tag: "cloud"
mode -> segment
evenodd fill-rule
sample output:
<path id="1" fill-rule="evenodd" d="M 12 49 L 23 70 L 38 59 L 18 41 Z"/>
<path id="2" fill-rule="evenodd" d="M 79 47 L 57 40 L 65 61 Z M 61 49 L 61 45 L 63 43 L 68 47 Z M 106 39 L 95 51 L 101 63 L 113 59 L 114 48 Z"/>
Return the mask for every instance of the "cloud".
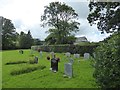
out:
<path id="1" fill-rule="evenodd" d="M 78 33 L 75 33 L 76 36 L 80 36 L 84 35 L 85 36 L 91 41 L 97 41 L 101 40 L 107 36 L 107 34 L 103 35 L 102 36 L 98 30 L 95 25 L 91 27 L 90 26 L 86 18 L 89 13 L 88 2 L 87 0 L 69 0 L 43 0 L 45 1 L 37 0 L 1 0 L 2 3 L 0 3 L 0 16 L 2 16 L 4 17 L 12 20 L 16 28 L 16 30 L 19 34 L 21 31 L 25 31 L 23 32 L 27 33 L 29 29 L 30 30 L 34 38 L 38 38 L 42 40 L 44 40 L 47 36 L 48 34 L 45 33 L 46 30 L 48 30 L 48 27 L 44 28 L 40 27 L 40 17 L 43 13 L 44 9 L 44 6 L 48 5 L 49 3 L 53 1 L 56 1 L 67 2 L 65 3 L 73 7 L 79 15 L 79 22 L 81 23 L 80 25 L 80 29 Z"/>

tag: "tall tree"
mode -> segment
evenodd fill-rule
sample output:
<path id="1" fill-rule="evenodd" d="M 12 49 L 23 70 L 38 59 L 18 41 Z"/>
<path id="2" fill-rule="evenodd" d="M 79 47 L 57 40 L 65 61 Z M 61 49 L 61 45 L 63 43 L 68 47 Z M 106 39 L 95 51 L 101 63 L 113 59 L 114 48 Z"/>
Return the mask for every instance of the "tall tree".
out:
<path id="1" fill-rule="evenodd" d="M 16 44 L 16 40 L 17 32 L 16 33 L 15 28 L 12 22 L 11 21 L 11 20 L 4 18 L 2 18 L 2 33 L 1 31 L 2 35 L 2 48 L 4 49 L 8 49 L 15 48 Z"/>
<path id="2" fill-rule="evenodd" d="M 33 39 L 30 31 L 30 29 L 26 35 L 24 32 L 22 32 L 20 33 L 19 40 L 19 47 L 22 48 L 26 48 L 26 49 L 31 47 L 33 44 Z"/>
<path id="3" fill-rule="evenodd" d="M 94 75 L 92 75 L 96 78 L 96 82 L 103 88 L 120 88 L 120 2 L 96 2 L 96 0 L 93 0 L 93 2 L 90 2 L 89 7 L 91 12 L 90 13 L 88 17 L 89 23 L 92 24 L 97 23 L 98 29 L 102 31 L 103 34 L 106 30 L 107 33 L 113 33 L 113 35 L 107 39 L 102 43 L 100 43 L 100 45 L 95 51 L 95 65 L 94 63 L 95 68 Z"/>
<path id="4" fill-rule="evenodd" d="M 78 16 L 78 15 L 73 8 L 69 6 L 64 3 L 63 4 L 59 2 L 52 2 L 47 6 L 45 6 L 44 14 L 41 16 L 42 26 L 46 26 L 47 25 L 52 27 L 52 29 L 49 29 L 48 32 L 50 33 L 54 33 L 54 34 L 56 38 L 56 43 L 64 43 L 63 40 L 64 42 L 64 38 L 71 35 L 71 32 L 77 32 L 79 27 L 78 26 L 79 24 L 76 20 Z"/>

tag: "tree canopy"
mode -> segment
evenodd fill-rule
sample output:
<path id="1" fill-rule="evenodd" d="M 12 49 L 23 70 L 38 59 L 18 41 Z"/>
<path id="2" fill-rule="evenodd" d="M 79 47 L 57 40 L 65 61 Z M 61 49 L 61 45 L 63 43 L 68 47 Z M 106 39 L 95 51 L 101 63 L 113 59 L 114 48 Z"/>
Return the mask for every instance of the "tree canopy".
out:
<path id="1" fill-rule="evenodd" d="M 2 17 L 2 33 L 1 31 L 2 39 L 2 48 L 5 49 L 14 48 L 16 44 L 16 40 L 17 32 L 16 33 L 15 28 L 12 22 L 10 21 L 12 20 L 7 19 Z"/>
<path id="2" fill-rule="evenodd" d="M 69 6 L 64 3 L 63 4 L 59 2 L 52 2 L 47 6 L 45 6 L 44 14 L 41 16 L 42 26 L 46 26 L 47 25 L 53 28 L 51 29 L 49 29 L 48 32 L 50 33 L 54 33 L 54 34 L 56 38 L 56 43 L 61 44 L 59 43 L 64 43 L 64 38 L 71 35 L 71 32 L 77 32 L 79 28 L 79 26 L 78 28 L 79 24 L 76 20 L 78 17 L 78 15 L 73 8 Z"/>
<path id="3" fill-rule="evenodd" d="M 120 2 L 96 2 L 96 0 L 92 0 L 94 1 L 90 2 L 89 7 L 90 11 L 90 15 L 89 13 L 87 20 L 88 18 L 88 20 L 91 25 L 93 24 L 97 24 L 98 29 L 102 31 L 103 34 L 105 30 L 107 33 L 111 33 L 115 31 L 120 31 Z"/>

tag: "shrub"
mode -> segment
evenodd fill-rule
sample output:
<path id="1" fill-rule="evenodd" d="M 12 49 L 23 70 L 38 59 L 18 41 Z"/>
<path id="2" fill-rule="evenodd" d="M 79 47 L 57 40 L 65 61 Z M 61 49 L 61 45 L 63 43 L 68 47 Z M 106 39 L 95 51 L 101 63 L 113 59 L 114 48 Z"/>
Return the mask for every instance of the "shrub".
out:
<path id="1" fill-rule="evenodd" d="M 102 42 L 100 46 L 96 48 L 96 50 L 95 55 L 96 53 L 95 62 L 95 67 L 94 76 L 96 79 L 96 81 L 98 84 L 99 85 L 103 88 L 120 88 L 120 33 L 118 33 L 112 36 L 111 37 L 107 42 L 103 43 Z"/>
<path id="2" fill-rule="evenodd" d="M 42 45 L 38 46 L 32 46 L 31 49 L 34 50 L 38 50 L 36 49 L 41 48 L 42 51 L 49 52 L 53 51 L 56 52 L 61 53 L 70 52 L 71 54 L 78 53 L 82 55 L 83 57 L 83 54 L 87 52 L 91 54 L 95 51 L 93 50 L 99 45 L 87 45 L 83 46 L 79 45 Z"/>

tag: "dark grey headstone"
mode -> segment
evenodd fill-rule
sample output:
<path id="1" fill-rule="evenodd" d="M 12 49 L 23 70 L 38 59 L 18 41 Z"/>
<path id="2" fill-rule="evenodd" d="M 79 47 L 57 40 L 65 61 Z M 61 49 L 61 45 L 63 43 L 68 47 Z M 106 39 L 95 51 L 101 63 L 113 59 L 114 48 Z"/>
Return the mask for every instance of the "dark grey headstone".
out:
<path id="1" fill-rule="evenodd" d="M 38 58 L 39 57 L 35 56 L 34 61 L 37 65 L 38 62 Z"/>
<path id="2" fill-rule="evenodd" d="M 65 66 L 65 70 L 64 68 L 65 74 L 66 75 L 69 77 L 72 77 L 73 75 L 72 64 L 70 63 L 66 63 Z"/>
<path id="3" fill-rule="evenodd" d="M 52 58 L 51 61 L 51 67 L 53 71 L 58 71 L 58 60 L 57 60 L 54 58 Z"/>

